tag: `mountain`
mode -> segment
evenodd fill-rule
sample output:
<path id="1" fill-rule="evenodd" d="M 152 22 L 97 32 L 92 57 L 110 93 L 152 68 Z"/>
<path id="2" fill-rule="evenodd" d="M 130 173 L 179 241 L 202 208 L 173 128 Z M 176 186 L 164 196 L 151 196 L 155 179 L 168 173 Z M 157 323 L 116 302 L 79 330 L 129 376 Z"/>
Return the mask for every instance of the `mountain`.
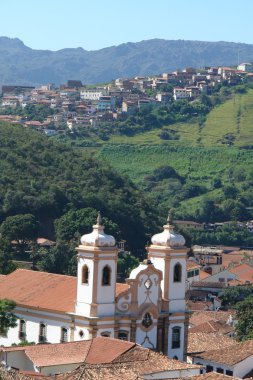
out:
<path id="1" fill-rule="evenodd" d="M 253 45 L 229 42 L 208 42 L 198 41 L 153 39 L 134 43 L 125 43 L 118 46 L 109 47 L 95 51 L 88 51 L 81 48 L 62 49 L 58 51 L 42 50 L 35 50 L 25 46 L 23 42 L 16 38 L 0 37 L 0 84 L 37 85 L 52 82 L 58 85 L 65 82 L 69 79 L 80 79 L 85 84 L 104 82 L 120 77 L 128 77 L 155 74 L 188 67 L 197 67 L 223 65 L 236 65 L 239 53 L 241 61 L 253 61 Z"/>

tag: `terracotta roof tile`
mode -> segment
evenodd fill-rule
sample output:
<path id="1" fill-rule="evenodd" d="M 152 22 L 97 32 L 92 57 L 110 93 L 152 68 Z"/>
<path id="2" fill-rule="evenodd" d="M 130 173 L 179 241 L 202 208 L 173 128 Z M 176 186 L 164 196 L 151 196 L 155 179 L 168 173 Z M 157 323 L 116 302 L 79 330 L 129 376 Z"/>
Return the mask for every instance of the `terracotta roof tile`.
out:
<path id="1" fill-rule="evenodd" d="M 229 346 L 234 344 L 235 342 L 233 339 L 219 333 L 215 332 L 209 332 L 211 333 L 203 332 L 192 332 L 190 328 L 189 331 L 187 345 L 187 351 L 189 354 L 192 353 L 198 353 L 210 350 L 211 349 L 213 350 Z"/>
<path id="2" fill-rule="evenodd" d="M 90 364 L 94 364 L 109 363 L 116 359 L 119 356 L 134 347 L 136 343 L 121 340 L 117 339 L 102 337 L 97 338 L 93 339 L 89 352 L 86 359 L 86 363 Z"/>
<path id="3" fill-rule="evenodd" d="M 127 284 L 121 283 L 117 283 L 116 286 L 116 298 L 122 293 L 127 290 L 129 289 L 129 285 Z"/>
<path id="4" fill-rule="evenodd" d="M 201 354 L 194 355 L 197 357 L 213 362 L 228 365 L 234 365 L 242 361 L 251 356 L 253 356 L 253 340 L 243 342 L 239 343 L 223 348 L 216 350 L 212 350 L 204 352 Z"/>
<path id="5" fill-rule="evenodd" d="M 208 333 L 215 332 L 222 334 L 226 334 L 235 330 L 233 326 L 228 325 L 226 322 L 222 321 L 208 320 L 210 321 L 202 322 L 204 323 L 197 325 L 199 326 L 192 327 L 192 328 L 188 330 L 193 333 L 198 332 Z"/>
<path id="6" fill-rule="evenodd" d="M 205 322 L 206 321 L 215 320 L 227 322 L 230 316 L 236 313 L 235 312 L 234 310 L 224 311 L 219 311 L 221 310 L 217 311 L 199 311 L 193 312 L 190 316 L 190 320 L 189 320 L 191 325 L 196 326 Z"/>
<path id="7" fill-rule="evenodd" d="M 221 282 L 215 282 L 199 281 L 193 281 L 190 286 L 194 288 L 200 288 L 198 287 L 209 288 L 222 288 L 226 287 L 226 284 Z"/>
<path id="8" fill-rule="evenodd" d="M 198 269 L 202 267 L 197 263 L 193 261 L 189 260 L 188 259 L 186 264 L 187 266 L 187 270 L 196 269 Z"/>
<path id="9" fill-rule="evenodd" d="M 14 300 L 19 305 L 23 305 L 34 308 L 46 309 L 63 312 L 74 312 L 74 308 L 77 290 L 76 287 L 76 277 L 36 271 L 22 269 L 18 269 L 7 276 L 0 276 L 0 281 L 1 285 L 0 290 L 0 299 L 6 298 Z M 128 288 L 127 284 L 116 284 L 116 295 Z M 48 297 L 49 292 L 50 290 L 50 297 Z"/>

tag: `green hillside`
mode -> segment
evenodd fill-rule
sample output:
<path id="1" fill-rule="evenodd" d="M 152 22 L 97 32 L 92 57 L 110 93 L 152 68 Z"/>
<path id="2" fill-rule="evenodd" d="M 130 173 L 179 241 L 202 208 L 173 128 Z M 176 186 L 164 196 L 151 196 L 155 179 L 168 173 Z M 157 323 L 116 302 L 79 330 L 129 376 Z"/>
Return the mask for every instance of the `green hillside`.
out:
<path id="1" fill-rule="evenodd" d="M 145 244 L 149 228 L 155 229 L 156 217 L 155 213 L 135 186 L 128 178 L 124 178 L 106 163 L 100 161 L 85 154 L 86 152 L 68 146 L 41 135 L 41 133 L 25 129 L 21 126 L 13 126 L 0 122 L 0 225 L 7 217 L 19 214 L 33 214 L 40 224 L 40 235 L 54 238 L 53 222 L 69 211 L 90 207 L 101 211 L 102 215 L 106 216 L 119 226 L 119 236 L 128 241 L 130 247 L 136 249 Z"/>
<path id="2" fill-rule="evenodd" d="M 249 89 L 247 93 L 243 94 L 232 94 L 230 98 L 222 104 L 214 108 L 207 116 L 206 122 L 200 127 L 198 123 L 193 121 L 186 123 L 178 123 L 169 126 L 178 133 L 179 139 L 174 141 L 166 142 L 159 137 L 162 129 L 156 129 L 130 137 L 121 135 L 111 136 L 109 142 L 115 144 L 145 144 L 149 145 L 160 144 L 168 144 L 174 146 L 201 146 L 212 147 L 228 145 L 231 141 L 232 145 L 240 147 L 253 145 L 253 89 Z"/>

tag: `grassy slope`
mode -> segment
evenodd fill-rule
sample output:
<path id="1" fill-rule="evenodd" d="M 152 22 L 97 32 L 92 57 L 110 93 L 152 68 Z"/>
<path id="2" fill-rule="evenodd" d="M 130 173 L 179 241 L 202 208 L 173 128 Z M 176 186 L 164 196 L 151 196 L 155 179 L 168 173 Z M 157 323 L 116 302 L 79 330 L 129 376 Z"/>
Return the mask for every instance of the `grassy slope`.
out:
<path id="1" fill-rule="evenodd" d="M 129 175 L 132 180 L 140 186 L 142 186 L 145 176 L 152 173 L 154 169 L 164 165 L 169 165 L 176 169 L 179 174 L 209 187 L 211 180 L 216 177 L 221 177 L 223 183 L 230 181 L 230 169 L 244 170 L 249 178 L 251 173 L 253 174 L 252 164 L 253 160 L 253 150 L 238 150 L 238 146 L 253 145 L 253 90 L 249 90 L 247 94 L 241 95 L 237 94 L 223 104 L 215 108 L 208 116 L 204 126 L 201 130 L 197 123 L 179 123 L 170 127 L 178 131 L 181 140 L 167 142 L 159 138 L 159 130 L 155 130 L 131 137 L 121 136 L 113 136 L 98 153 L 98 157 L 105 159 L 120 172 Z M 184 209 L 193 210 L 205 195 L 182 201 L 180 208 Z M 235 138 L 234 147 L 229 147 L 221 142 L 226 134 L 233 134 Z M 210 190 L 208 196 L 214 199 L 218 199 L 220 190 Z"/>
<path id="2" fill-rule="evenodd" d="M 118 145 L 107 145 L 103 147 L 98 156 L 108 161 L 118 170 L 130 176 L 135 182 L 140 183 L 147 174 L 151 174 L 153 170 L 162 165 L 169 165 L 175 168 L 180 175 L 187 175 L 189 178 L 201 180 L 203 182 L 214 176 L 224 175 L 230 168 L 236 165 L 238 169 L 244 167 L 248 168 L 252 165 L 253 151 L 247 150 L 239 150 L 235 148 L 228 148 L 178 147 L 174 147 L 163 145 L 152 145 L 148 146 L 144 145 Z"/>
<path id="3" fill-rule="evenodd" d="M 225 146 L 222 143 L 226 134 L 233 134 L 235 137 L 235 141 L 234 145 L 240 147 L 240 146 L 253 144 L 253 90 L 249 90 L 247 94 L 236 94 L 230 99 L 210 112 L 204 126 L 201 130 L 197 123 L 180 123 L 169 126 L 172 129 L 177 130 L 181 140 L 171 141 L 170 145 L 176 146 L 180 145 L 201 146 L 213 147 L 214 146 Z M 160 129 L 159 129 L 140 134 L 133 136 L 135 137 L 119 136 L 112 136 L 109 143 L 116 144 L 143 144 L 150 145 L 159 144 L 164 144 L 164 141 L 159 138 Z"/>

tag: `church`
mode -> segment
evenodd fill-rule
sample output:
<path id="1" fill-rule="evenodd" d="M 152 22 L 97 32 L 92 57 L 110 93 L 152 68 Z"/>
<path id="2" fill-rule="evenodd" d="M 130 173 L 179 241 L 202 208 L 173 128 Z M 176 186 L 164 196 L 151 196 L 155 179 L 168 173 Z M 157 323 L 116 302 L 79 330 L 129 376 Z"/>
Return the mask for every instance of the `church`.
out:
<path id="1" fill-rule="evenodd" d="M 186 344 L 188 321 L 185 303 L 186 262 L 187 250 L 184 237 L 173 230 L 173 224 L 169 217 L 163 231 L 154 235 L 151 240 L 151 245 L 147 247 L 148 256 L 137 268 L 133 269 L 125 283 L 117 283 L 117 264 L 118 250 L 114 237 L 105 233 L 101 218 L 100 212 L 92 232 L 82 236 L 77 251 L 77 277 L 28 270 L 18 269 L 10 274 L 0 276 L 0 299 L 6 298 L 16 301 L 15 313 L 18 318 L 17 326 L 8 330 L 7 335 L 0 335 L 0 345 L 8 346 L 14 343 L 18 344 L 24 341 L 39 343 L 55 343 L 85 340 L 101 336 L 116 338 L 135 342 L 147 348 L 153 349 L 175 359 L 183 360 Z"/>

